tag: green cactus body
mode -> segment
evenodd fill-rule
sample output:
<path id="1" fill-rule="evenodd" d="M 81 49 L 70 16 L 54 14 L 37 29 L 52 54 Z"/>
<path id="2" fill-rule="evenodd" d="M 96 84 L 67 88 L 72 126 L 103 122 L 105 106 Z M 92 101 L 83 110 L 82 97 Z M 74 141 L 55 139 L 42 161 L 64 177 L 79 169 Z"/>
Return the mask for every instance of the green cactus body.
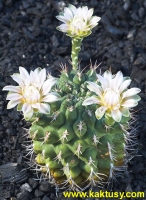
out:
<path id="1" fill-rule="evenodd" d="M 66 181 L 71 185 L 79 185 L 79 187 L 84 187 L 93 183 L 94 180 L 97 184 L 102 180 L 100 179 L 106 180 L 110 174 L 111 166 L 117 167 L 124 165 L 125 145 L 125 141 L 124 136 L 125 132 L 123 128 L 127 129 L 127 125 L 129 118 L 124 117 L 120 123 L 115 123 L 111 126 L 106 125 L 104 119 L 98 120 L 95 116 L 96 105 L 84 106 L 83 107 L 82 102 L 93 93 L 86 88 L 86 81 L 94 80 L 96 76 L 93 69 L 84 74 L 84 75 L 75 71 L 71 71 L 70 73 L 63 71 L 56 90 L 59 90 L 62 97 L 60 101 L 51 104 L 51 115 L 40 115 L 31 126 L 30 133 L 30 137 L 32 138 L 34 151 L 36 155 L 36 162 L 42 166 L 42 171 L 45 172 L 49 170 L 54 179 L 57 184 L 61 184 Z"/>

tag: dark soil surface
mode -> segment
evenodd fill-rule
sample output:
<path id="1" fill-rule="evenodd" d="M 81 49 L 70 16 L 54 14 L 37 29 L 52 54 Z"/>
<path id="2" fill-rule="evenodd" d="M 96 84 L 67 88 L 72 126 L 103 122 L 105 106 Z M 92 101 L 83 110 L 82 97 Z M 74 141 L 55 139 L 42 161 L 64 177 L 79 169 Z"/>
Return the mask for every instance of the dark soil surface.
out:
<path id="1" fill-rule="evenodd" d="M 47 181 L 43 180 L 42 182 L 32 179 L 37 177 L 29 167 L 27 161 L 24 157 L 25 153 L 23 145 L 24 143 L 24 137 L 30 124 L 23 119 L 23 116 L 14 109 L 6 110 L 6 93 L 1 90 L 5 85 L 15 84 L 10 75 L 18 71 L 18 66 L 23 66 L 29 71 L 38 67 L 45 68 L 54 76 L 59 76 L 60 63 L 67 63 L 70 59 L 71 43 L 70 38 L 64 34 L 56 30 L 56 26 L 59 25 L 59 21 L 54 17 L 69 3 L 79 6 L 86 5 L 91 8 L 94 8 L 94 14 L 102 18 L 98 26 L 94 29 L 92 34 L 84 40 L 80 55 L 82 68 L 89 66 L 91 60 L 93 64 L 96 62 L 101 64 L 97 70 L 103 72 L 107 69 L 111 68 L 112 72 L 115 73 L 120 70 L 123 72 L 124 76 L 130 76 L 132 80 L 131 86 L 141 88 L 141 93 L 140 95 L 142 99 L 137 107 L 133 111 L 136 116 L 136 120 L 132 128 L 136 125 L 136 129 L 133 133 L 137 140 L 137 146 L 132 148 L 137 148 L 135 155 L 128 163 L 128 170 L 119 178 L 113 184 L 111 191 L 141 191 L 146 193 L 146 100 L 146 0 L 81 0 L 62 1 L 52 0 L 0 0 L 0 200 L 10 199 L 11 200 L 64 200 L 62 195 L 56 196 L 54 187 L 50 186 Z M 94 191 L 98 191 L 100 188 L 94 188 Z M 91 198 L 96 200 L 99 198 Z"/>

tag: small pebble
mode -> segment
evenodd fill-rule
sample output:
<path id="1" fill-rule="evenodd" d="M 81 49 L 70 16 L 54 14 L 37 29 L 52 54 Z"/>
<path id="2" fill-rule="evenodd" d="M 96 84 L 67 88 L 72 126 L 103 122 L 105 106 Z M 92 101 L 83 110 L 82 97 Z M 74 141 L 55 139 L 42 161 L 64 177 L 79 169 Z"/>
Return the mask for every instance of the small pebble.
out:
<path id="1" fill-rule="evenodd" d="M 44 195 L 44 192 L 39 191 L 41 190 L 35 189 L 34 193 L 35 197 L 40 197 Z"/>
<path id="2" fill-rule="evenodd" d="M 42 181 L 39 187 L 39 190 L 43 192 L 49 192 L 51 190 L 51 186 L 50 185 L 47 181 L 43 181 L 43 183 Z"/>
<path id="3" fill-rule="evenodd" d="M 32 189 L 28 183 L 23 184 L 20 188 L 22 191 L 26 191 L 31 192 L 32 190 Z"/>

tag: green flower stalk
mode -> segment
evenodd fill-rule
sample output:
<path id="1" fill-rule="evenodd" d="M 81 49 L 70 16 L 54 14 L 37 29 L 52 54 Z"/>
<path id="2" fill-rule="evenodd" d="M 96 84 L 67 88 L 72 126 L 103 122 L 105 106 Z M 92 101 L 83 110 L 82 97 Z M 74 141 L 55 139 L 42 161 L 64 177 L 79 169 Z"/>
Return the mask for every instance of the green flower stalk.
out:
<path id="1" fill-rule="evenodd" d="M 19 86 L 7 86 L 2 90 L 10 91 L 7 96 L 7 100 L 10 100 L 8 104 L 8 109 L 15 107 L 17 104 L 17 110 L 23 112 L 25 119 L 32 122 L 29 133 L 32 143 L 28 148 L 30 156 L 34 152 L 35 159 L 33 161 L 37 166 L 37 172 L 39 167 L 39 171 L 43 173 L 48 179 L 52 183 L 58 188 L 67 188 L 71 190 L 83 190 L 96 185 L 102 185 L 107 181 L 115 179 L 119 173 L 125 169 L 125 162 L 127 154 L 127 149 L 133 149 L 134 141 L 132 144 L 133 135 L 128 132 L 131 116 L 131 108 L 135 107 L 140 99 L 139 94 L 140 88 L 128 88 L 131 82 L 130 77 L 124 77 L 120 70 L 115 76 L 108 70 L 102 75 L 97 74 L 94 68 L 92 68 L 84 74 L 78 69 L 78 56 L 83 38 L 91 34 L 91 30 L 97 25 L 100 18 L 95 16 L 92 18 L 93 10 L 86 7 L 77 8 L 70 4 L 57 18 L 64 23 L 57 28 L 72 38 L 72 51 L 71 55 L 73 68 L 70 72 L 64 66 L 59 79 L 50 76 L 46 77 L 46 70 L 38 68 L 29 74 L 23 67 L 19 68 L 20 74 L 15 74 L 11 77 L 17 82 Z"/>
<path id="2" fill-rule="evenodd" d="M 81 49 L 81 45 L 82 39 L 77 38 L 73 38 L 72 41 L 72 53 L 71 51 L 72 65 L 74 70 L 78 69 L 78 58 L 79 52 Z"/>

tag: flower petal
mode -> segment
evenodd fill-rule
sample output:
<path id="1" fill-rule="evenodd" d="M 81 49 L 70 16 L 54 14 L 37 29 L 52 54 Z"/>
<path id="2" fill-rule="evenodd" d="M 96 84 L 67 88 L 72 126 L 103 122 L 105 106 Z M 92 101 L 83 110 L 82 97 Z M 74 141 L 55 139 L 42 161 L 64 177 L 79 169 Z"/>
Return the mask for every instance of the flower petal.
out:
<path id="1" fill-rule="evenodd" d="M 66 18 L 64 17 L 66 16 L 59 15 L 55 17 L 60 21 L 65 22 L 63 23 L 68 23 L 68 19 Z"/>
<path id="2" fill-rule="evenodd" d="M 123 94 L 122 99 L 124 99 L 126 97 L 132 96 L 138 94 L 141 90 L 138 88 L 132 88 L 130 89 L 129 89 L 125 92 Z"/>
<path id="3" fill-rule="evenodd" d="M 124 102 L 131 99 L 138 101 L 142 100 L 140 99 L 142 98 L 138 95 L 134 95 L 134 96 L 127 97 L 123 99 L 123 103 Z"/>
<path id="4" fill-rule="evenodd" d="M 47 95 L 51 89 L 56 83 L 57 82 L 57 78 L 51 77 L 47 80 L 46 80 L 42 87 L 42 93 L 43 95 Z"/>
<path id="5" fill-rule="evenodd" d="M 87 15 L 86 16 L 87 20 L 90 20 L 93 14 L 94 9 L 92 7 L 90 10 L 89 8 Z"/>
<path id="6" fill-rule="evenodd" d="M 87 85 L 87 88 L 91 91 L 96 93 L 97 95 L 102 96 L 102 90 L 100 86 L 93 82 L 88 81 L 86 82 L 90 85 Z"/>
<path id="7" fill-rule="evenodd" d="M 21 67 L 19 67 L 20 75 L 22 80 L 24 81 L 25 85 L 29 85 L 30 83 L 30 78 L 29 74 L 25 68 Z"/>
<path id="8" fill-rule="evenodd" d="M 11 76 L 14 81 L 16 81 L 22 88 L 24 86 L 24 82 L 21 78 L 20 74 L 14 74 Z"/>
<path id="9" fill-rule="evenodd" d="M 117 122 L 120 122 L 122 117 L 122 115 L 121 111 L 117 109 L 118 110 L 112 110 L 111 113 L 112 118 Z"/>
<path id="10" fill-rule="evenodd" d="M 68 25 L 66 24 L 62 24 L 56 28 L 63 32 L 67 32 L 68 30 Z"/>
<path id="11" fill-rule="evenodd" d="M 83 106 L 95 104 L 100 104 L 100 100 L 97 100 L 99 99 L 95 96 L 91 96 L 93 97 L 90 97 L 85 100 L 84 101 L 82 104 Z"/>
<path id="12" fill-rule="evenodd" d="M 107 80 L 101 76 L 102 75 L 97 74 L 97 78 L 98 78 L 100 83 L 101 83 L 103 90 L 105 90 L 108 86 L 109 88 L 109 84 Z"/>
<path id="13" fill-rule="evenodd" d="M 138 95 L 135 95 L 131 97 L 133 99 L 137 101 L 140 101 L 141 99 L 142 98 Z"/>
<path id="14" fill-rule="evenodd" d="M 80 7 L 78 8 L 77 9 L 75 14 L 75 18 L 76 17 L 82 18 L 82 8 Z"/>
<path id="15" fill-rule="evenodd" d="M 64 9 L 64 17 L 69 21 L 71 21 L 73 18 L 73 14 L 70 8 L 66 7 Z"/>
<path id="16" fill-rule="evenodd" d="M 24 115 L 25 120 L 29 120 L 33 115 L 33 109 L 30 104 L 26 103 L 25 102 L 22 106 L 22 111 Z"/>
<path id="17" fill-rule="evenodd" d="M 87 23 L 87 21 L 89 21 L 91 17 L 91 15 L 89 19 L 88 18 L 88 14 L 89 16 L 91 11 L 89 12 L 88 8 L 89 7 L 85 6 L 83 7 L 82 8 L 82 12 L 81 16 L 83 21 Z M 92 10 L 94 9 L 90 9 Z M 93 15 L 93 12 L 92 13 Z"/>
<path id="18" fill-rule="evenodd" d="M 17 107 L 17 111 L 22 111 L 22 108 L 23 104 L 24 103 L 20 102 Z"/>
<path id="19" fill-rule="evenodd" d="M 10 91 L 18 93 L 21 93 L 21 88 L 18 86 L 14 86 L 8 85 L 10 86 L 6 86 L 2 89 L 5 91 Z"/>
<path id="20" fill-rule="evenodd" d="M 125 80 L 121 85 L 119 89 L 120 94 L 121 93 L 126 89 L 127 89 L 127 88 L 130 84 L 131 83 L 131 79 L 127 80 Z"/>
<path id="21" fill-rule="evenodd" d="M 121 106 L 129 108 L 137 106 L 137 104 L 138 104 L 136 100 L 132 99 L 128 99 L 130 100 L 127 100 L 121 104 Z"/>
<path id="22" fill-rule="evenodd" d="M 13 100 L 16 101 L 14 100 L 19 100 L 23 98 L 20 94 L 16 93 L 9 93 L 7 96 L 6 100 Z"/>
<path id="23" fill-rule="evenodd" d="M 34 72 L 32 71 L 30 71 L 30 82 L 33 86 L 36 81 L 36 76 Z"/>
<path id="24" fill-rule="evenodd" d="M 40 103 L 34 103 L 36 104 L 31 104 L 31 107 L 37 109 L 41 108 L 40 107 Z"/>
<path id="25" fill-rule="evenodd" d="M 123 116 L 125 117 L 129 117 L 130 115 L 129 109 L 125 107 L 121 107 L 120 110 Z"/>
<path id="26" fill-rule="evenodd" d="M 118 72 L 113 80 L 112 85 L 111 87 L 113 87 L 111 88 L 116 90 L 117 88 L 119 91 L 119 88 L 121 85 L 123 81 L 123 75 L 121 71 L 118 71 Z"/>
<path id="27" fill-rule="evenodd" d="M 112 75 L 110 71 L 106 70 L 108 71 L 105 71 L 105 73 L 103 75 L 104 78 L 108 80 L 109 84 L 110 83 L 112 79 Z"/>
<path id="28" fill-rule="evenodd" d="M 107 109 L 106 107 L 102 106 L 100 107 L 95 111 L 95 115 L 97 119 L 101 119 L 102 118 L 104 114 Z"/>
<path id="29" fill-rule="evenodd" d="M 32 84 L 36 87 L 40 88 L 40 80 L 41 76 L 40 78 L 40 73 L 42 70 L 42 69 L 38 67 L 38 68 L 35 69 L 33 73 L 33 76 L 34 80 Z"/>
<path id="30" fill-rule="evenodd" d="M 50 93 L 41 100 L 44 102 L 54 102 L 59 100 L 60 96 L 58 93 L 53 92 L 51 93 Z"/>
<path id="31" fill-rule="evenodd" d="M 39 67 L 35 69 L 34 72 L 36 75 L 37 76 L 39 76 L 39 74 L 42 69 Z"/>
<path id="32" fill-rule="evenodd" d="M 30 119 L 33 115 L 33 109 L 31 107 L 31 110 L 29 112 L 25 113 L 24 112 L 24 117 L 26 121 Z"/>
<path id="33" fill-rule="evenodd" d="M 77 10 L 75 6 L 71 4 L 69 4 L 69 7 L 73 14 L 75 15 Z"/>
<path id="34" fill-rule="evenodd" d="M 41 88 L 43 84 L 46 79 L 46 69 L 45 68 L 41 70 L 39 74 L 39 90 Z"/>
<path id="35" fill-rule="evenodd" d="M 24 103 L 22 107 L 22 110 L 25 116 L 25 113 L 29 113 L 32 109 L 30 104 L 26 103 Z"/>
<path id="36" fill-rule="evenodd" d="M 49 114 L 50 112 L 50 108 L 49 104 L 41 103 L 40 102 L 40 107 L 38 109 L 40 113 Z"/>
<path id="37" fill-rule="evenodd" d="M 16 101 L 12 100 L 10 101 L 9 101 L 7 105 L 7 109 L 15 108 L 14 107 L 18 104 L 22 102 L 19 100 L 14 100 Z"/>
<path id="38" fill-rule="evenodd" d="M 92 29 L 93 28 L 98 24 L 98 21 L 102 18 L 95 16 L 91 18 L 89 25 Z"/>

